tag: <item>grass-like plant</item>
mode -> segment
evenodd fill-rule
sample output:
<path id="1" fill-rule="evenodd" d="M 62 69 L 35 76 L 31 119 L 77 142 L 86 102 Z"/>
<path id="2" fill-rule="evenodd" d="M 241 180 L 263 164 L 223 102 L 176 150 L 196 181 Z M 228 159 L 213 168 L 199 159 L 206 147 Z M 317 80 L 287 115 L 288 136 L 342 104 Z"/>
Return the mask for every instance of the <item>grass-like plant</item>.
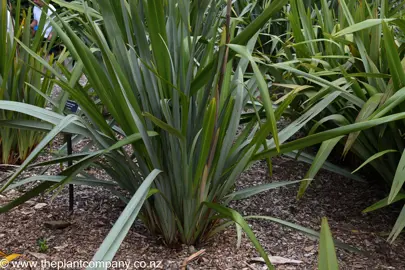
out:
<path id="1" fill-rule="evenodd" d="M 314 5 L 312 9 L 306 9 L 301 1 L 291 0 L 288 16 L 289 30 L 282 47 L 274 57 L 281 62 L 268 65 L 273 75 L 285 84 L 274 85 L 273 89 L 280 95 L 281 99 L 296 97 L 289 107 L 289 115 L 294 118 L 305 115 L 323 102 L 327 105 L 312 121 L 307 123 L 308 135 L 337 127 L 343 127 L 356 123 L 365 123 L 404 111 L 405 88 L 404 55 L 404 46 L 401 36 L 405 28 L 401 12 L 402 5 L 386 0 L 371 1 L 341 0 L 336 11 L 330 9 L 328 1 L 322 0 L 319 5 Z M 305 178 L 313 179 L 323 163 L 338 143 L 342 143 L 343 155 L 351 152 L 364 162 L 355 172 L 367 165 L 371 165 L 392 189 L 389 196 L 365 211 L 374 210 L 404 198 L 401 191 L 404 180 L 404 150 L 403 133 L 405 129 L 404 120 L 392 122 L 388 122 L 383 125 L 363 131 L 351 133 L 347 138 L 339 137 L 323 142 L 313 163 Z M 405 225 L 405 215 L 401 214 L 389 238 L 394 240 Z M 301 184 L 298 196 L 302 196 L 311 181 L 306 181 Z"/>
<path id="2" fill-rule="evenodd" d="M 46 71 L 43 64 L 35 57 L 22 48 L 16 40 L 33 51 L 40 57 L 46 57 L 49 51 L 51 44 L 42 44 L 43 35 L 38 34 L 34 39 L 31 35 L 30 23 L 31 17 L 31 7 L 27 14 L 21 10 L 20 0 L 18 1 L 14 11 L 15 15 L 11 22 L 7 18 L 7 0 L 0 0 L 0 100 L 20 102 L 37 106 L 43 108 L 51 101 L 49 97 L 54 84 L 52 80 L 53 76 L 51 71 Z M 42 140 L 44 133 L 37 130 L 31 130 L 15 129 L 10 122 L 14 123 L 18 122 L 22 123 L 33 118 L 24 114 L 0 110 L 0 119 L 1 123 L 0 132 L 0 163 L 7 164 L 21 164 L 28 156 L 38 143 Z M 50 65 L 54 61 L 52 57 L 48 57 Z M 7 27 L 10 23 L 14 27 Z M 20 23 L 20 12 L 22 20 Z"/>

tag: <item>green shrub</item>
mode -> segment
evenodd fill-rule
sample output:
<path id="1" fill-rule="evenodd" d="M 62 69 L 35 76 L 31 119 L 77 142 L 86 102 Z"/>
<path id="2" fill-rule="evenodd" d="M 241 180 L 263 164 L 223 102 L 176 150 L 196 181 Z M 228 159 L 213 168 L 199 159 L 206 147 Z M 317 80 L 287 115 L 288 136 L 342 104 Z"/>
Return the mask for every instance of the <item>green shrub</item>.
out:
<path id="1" fill-rule="evenodd" d="M 405 29 L 405 22 L 402 18 L 401 7 L 386 0 L 372 1 L 343 0 L 339 2 L 337 14 L 329 9 L 327 0 L 321 1 L 321 5 L 309 10 L 305 9 L 301 1 L 293 0 L 288 14 L 289 30 L 283 46 L 275 57 L 284 61 L 269 65 L 272 75 L 280 79 L 283 85 L 273 87 L 273 91 L 286 98 L 297 97 L 291 103 L 288 114 L 294 118 L 302 116 L 313 110 L 322 103 L 326 105 L 312 121 L 306 123 L 308 135 L 338 127 L 344 127 L 354 123 L 365 124 L 373 120 L 403 112 L 405 96 L 404 45 L 400 37 Z M 404 144 L 402 135 L 405 131 L 404 119 L 393 122 L 387 122 L 380 126 L 352 133 L 345 139 L 341 137 L 323 142 L 314 162 L 304 178 L 313 179 L 321 166 L 336 145 L 340 143 L 344 146 L 343 157 L 350 151 L 366 164 L 371 165 L 392 189 L 388 197 L 365 211 L 371 211 L 404 198 L 401 188 L 403 184 Z M 402 229 L 405 216 L 401 215 L 390 237 L 393 241 Z M 302 196 L 311 181 L 302 182 L 298 196 Z"/>
<path id="2" fill-rule="evenodd" d="M 7 20 L 1 20 L 0 33 L 0 100 L 16 101 L 37 106 L 43 108 L 47 105 L 54 84 L 52 80 L 54 77 L 51 71 L 45 71 L 44 66 L 36 57 L 32 56 L 21 47 L 25 46 L 36 52 L 39 57 L 44 57 L 48 54 L 50 45 L 46 45 L 42 44 L 42 38 L 40 34 L 33 38 L 31 36 L 30 22 L 31 12 L 31 7 L 27 14 L 22 13 L 22 25 L 17 17 L 14 22 L 14 33 L 10 35 L 7 31 Z M 0 163 L 11 164 L 21 164 L 35 147 L 42 139 L 45 134 L 37 130 L 14 129 L 10 121 L 24 123 L 35 118 L 19 113 L 9 112 L 0 109 L 0 119 L 1 123 L 0 134 Z M 0 13 L 2 18 L 6 17 L 6 0 L 0 0 Z M 20 2 L 18 1 L 16 7 L 16 13 L 20 15 Z M 52 64 L 54 58 L 49 56 L 49 63 Z"/>

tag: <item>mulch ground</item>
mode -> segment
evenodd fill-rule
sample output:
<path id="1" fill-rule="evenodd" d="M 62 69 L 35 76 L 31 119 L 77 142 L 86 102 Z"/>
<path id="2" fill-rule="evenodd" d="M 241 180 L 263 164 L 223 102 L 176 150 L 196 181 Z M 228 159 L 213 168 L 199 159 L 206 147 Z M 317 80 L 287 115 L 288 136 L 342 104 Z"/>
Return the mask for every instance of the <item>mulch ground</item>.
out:
<path id="1" fill-rule="evenodd" d="M 403 236 L 391 245 L 386 240 L 400 210 L 397 205 L 363 215 L 362 210 L 384 197 L 386 191 L 372 179 L 368 179 L 370 183 L 357 182 L 326 171 L 321 171 L 301 201 L 296 199 L 298 185 L 291 186 L 269 191 L 246 200 L 236 202 L 232 206 L 244 215 L 261 215 L 275 217 L 319 231 L 322 217 L 327 217 L 334 237 L 340 241 L 358 248 L 363 253 L 356 253 L 337 248 L 337 253 L 341 269 L 405 269 L 405 240 Z M 0 214 L 0 250 L 6 253 L 22 253 L 27 260 L 69 261 L 90 260 L 125 206 L 119 199 L 106 190 L 88 187 L 75 187 L 75 212 L 69 214 L 67 188 L 51 202 L 48 195 L 34 199 L 5 214 Z M 188 264 L 187 269 L 267 269 L 262 263 L 251 260 L 259 255 L 244 234 L 241 245 L 237 248 L 236 230 L 231 227 L 203 246 L 191 247 L 184 246 L 174 249 L 166 248 L 158 237 L 152 236 L 140 222 L 136 222 L 126 238 L 114 260 L 132 262 L 131 269 L 140 269 L 147 264 L 146 269 L 153 269 L 154 264 L 161 269 L 181 269 L 184 260 L 202 249 L 206 252 Z M 253 230 L 266 251 L 271 255 L 301 261 L 301 264 L 290 264 L 276 265 L 277 269 L 316 269 L 318 241 L 300 232 L 269 221 L 249 220 Z M 287 158 L 274 158 L 274 175 L 270 178 L 264 162 L 258 162 L 239 177 L 237 188 L 285 180 L 300 180 L 304 175 L 309 166 Z M 48 221 L 66 221 L 71 225 L 63 229 L 53 229 L 46 226 Z M 1 205 L 20 195 L 19 191 L 13 190 L 0 196 Z M 38 242 L 41 238 L 47 247 L 42 253 Z M 0 167 L 0 179 L 5 176 L 4 167 Z M 95 172 L 99 177 L 103 177 L 102 172 Z M 134 265 L 135 261 L 144 262 Z"/>

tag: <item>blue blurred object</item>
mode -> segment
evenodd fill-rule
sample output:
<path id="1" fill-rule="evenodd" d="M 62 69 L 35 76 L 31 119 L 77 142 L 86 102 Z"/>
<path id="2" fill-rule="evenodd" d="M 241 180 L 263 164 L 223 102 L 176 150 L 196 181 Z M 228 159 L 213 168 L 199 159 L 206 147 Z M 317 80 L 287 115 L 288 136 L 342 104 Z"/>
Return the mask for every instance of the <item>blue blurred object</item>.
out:
<path id="1" fill-rule="evenodd" d="M 36 26 L 38 25 L 34 26 L 33 30 L 34 28 L 34 31 L 37 31 L 38 30 L 38 26 Z"/>

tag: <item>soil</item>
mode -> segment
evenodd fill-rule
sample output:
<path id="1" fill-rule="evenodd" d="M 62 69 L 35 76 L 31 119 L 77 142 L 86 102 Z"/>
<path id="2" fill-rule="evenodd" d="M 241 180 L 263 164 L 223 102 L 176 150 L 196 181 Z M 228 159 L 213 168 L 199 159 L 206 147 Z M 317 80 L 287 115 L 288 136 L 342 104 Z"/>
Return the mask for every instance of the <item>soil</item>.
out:
<path id="1" fill-rule="evenodd" d="M 338 240 L 359 249 L 362 253 L 337 248 L 340 269 L 405 269 L 405 240 L 402 235 L 393 245 L 385 241 L 394 224 L 400 208 L 396 205 L 363 215 L 362 210 L 384 197 L 385 190 L 370 178 L 368 183 L 357 182 L 329 172 L 321 170 L 301 200 L 296 199 L 298 185 L 271 190 L 246 200 L 236 202 L 231 206 L 245 216 L 252 215 L 261 215 L 279 218 L 319 231 L 322 217 L 327 217 L 334 237 Z M 0 250 L 8 254 L 14 253 L 23 254 L 25 260 L 37 261 L 90 260 L 120 214 L 125 206 L 121 201 L 107 190 L 91 187 L 75 187 L 75 199 L 74 212 L 70 213 L 68 207 L 68 193 L 66 188 L 51 202 L 49 194 L 33 199 L 7 213 L 0 215 Z M 236 230 L 231 227 L 203 246 L 172 249 L 165 247 L 159 237 L 152 236 L 138 220 L 125 239 L 113 261 L 130 261 L 132 269 L 151 269 L 182 269 L 183 262 L 198 251 L 205 250 L 205 252 L 187 265 L 187 269 L 267 269 L 262 263 L 251 260 L 260 257 L 244 234 L 239 248 L 237 248 Z M 251 227 L 269 255 L 302 261 L 298 264 L 277 264 L 276 269 L 317 269 L 318 241 L 296 230 L 269 221 L 249 220 Z M 257 162 L 238 178 L 237 189 L 249 186 L 285 180 L 301 180 L 309 166 L 282 156 L 274 159 L 273 175 L 270 179 L 265 162 Z M 4 195 L 0 195 L 0 204 L 2 205 L 21 194 L 16 190 L 12 190 Z M 49 226 L 49 221 L 67 221 L 63 229 L 56 229 Z M 0 167 L 0 179 L 12 171 L 14 167 Z M 93 171 L 100 178 L 106 177 L 99 171 Z M 49 157 L 49 150 L 40 158 L 45 159 Z M 49 173 L 56 174 L 59 168 L 53 168 Z M 31 171 L 26 175 L 38 173 L 38 171 Z M 60 138 L 56 145 L 62 143 Z"/>

